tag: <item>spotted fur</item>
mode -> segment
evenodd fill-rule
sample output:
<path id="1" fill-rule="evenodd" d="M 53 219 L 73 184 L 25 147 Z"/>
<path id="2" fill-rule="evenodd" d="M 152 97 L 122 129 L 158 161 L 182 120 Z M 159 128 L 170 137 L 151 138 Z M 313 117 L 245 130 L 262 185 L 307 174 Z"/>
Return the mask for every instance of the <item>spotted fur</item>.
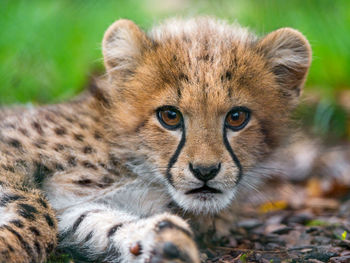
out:
<path id="1" fill-rule="evenodd" d="M 255 184 L 264 161 L 286 136 L 290 113 L 295 106 L 303 86 L 311 59 L 310 45 L 299 31 L 287 28 L 274 31 L 261 39 L 238 25 L 232 25 L 210 18 L 203 17 L 186 20 L 172 19 L 154 28 L 147 34 L 129 20 L 118 20 L 106 31 L 103 41 L 103 53 L 107 74 L 88 92 L 68 103 L 38 107 L 2 109 L 0 116 L 0 262 L 44 262 L 56 245 L 59 232 L 60 245 L 80 260 L 111 262 L 200 262 L 193 233 L 185 219 L 191 224 L 196 234 L 207 231 L 215 215 L 219 216 L 228 208 L 239 190 Z M 165 105 L 174 107 L 180 111 L 183 119 L 181 127 L 173 130 L 166 129 L 157 118 L 157 110 Z M 234 107 L 248 108 L 251 114 L 247 125 L 239 131 L 229 130 L 225 124 L 225 116 Z M 195 167 L 210 167 L 219 163 L 217 174 L 204 183 L 216 192 L 188 193 L 203 186 L 204 182 L 194 172 Z"/>

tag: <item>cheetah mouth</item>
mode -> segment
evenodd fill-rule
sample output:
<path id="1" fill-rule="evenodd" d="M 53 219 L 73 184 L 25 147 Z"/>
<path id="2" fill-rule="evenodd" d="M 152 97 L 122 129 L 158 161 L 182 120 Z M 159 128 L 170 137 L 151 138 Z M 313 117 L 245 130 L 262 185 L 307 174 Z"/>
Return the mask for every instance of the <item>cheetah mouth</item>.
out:
<path id="1" fill-rule="evenodd" d="M 188 190 L 185 194 L 187 195 L 192 194 L 207 194 L 211 193 L 218 194 L 223 192 L 219 190 L 208 186 L 206 185 L 205 185 L 199 188 L 193 189 L 189 191 Z"/>

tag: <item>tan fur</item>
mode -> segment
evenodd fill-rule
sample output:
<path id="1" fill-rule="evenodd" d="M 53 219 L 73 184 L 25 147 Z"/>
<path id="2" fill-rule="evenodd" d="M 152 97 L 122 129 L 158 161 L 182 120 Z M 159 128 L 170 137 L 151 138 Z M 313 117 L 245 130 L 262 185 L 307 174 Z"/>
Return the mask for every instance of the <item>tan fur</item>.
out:
<path id="1" fill-rule="evenodd" d="M 218 214 L 227 207 L 241 187 L 254 181 L 249 175 L 280 144 L 288 129 L 290 113 L 295 106 L 303 85 L 311 59 L 310 46 L 302 34 L 292 29 L 280 29 L 260 39 L 237 25 L 232 26 L 214 19 L 204 17 L 187 20 L 170 20 L 146 34 L 131 21 L 119 20 L 106 31 L 103 43 L 103 52 L 107 75 L 89 92 L 71 103 L 28 109 L 4 110 L 0 115 L 1 124 L 0 137 L 0 210 L 2 201 L 9 216 L 12 210 L 23 226 L 17 228 L 11 220 L 0 225 L 0 262 L 42 262 L 56 243 L 56 227 L 55 212 L 62 220 L 67 212 L 90 202 L 104 201 L 112 211 L 129 210 L 132 216 L 147 216 L 154 226 L 161 220 L 169 220 L 180 228 L 187 229 L 187 225 L 180 217 L 154 216 L 164 211 L 179 212 L 185 216 L 195 228 L 200 231 L 196 220 L 208 221 L 209 226 L 211 218 L 208 214 Z M 155 238 L 151 240 L 142 234 L 135 236 L 135 241 L 144 242 L 145 249 L 141 258 L 166 257 L 159 247 L 168 242 L 172 243 L 194 262 L 198 262 L 198 255 L 193 240 L 173 226 L 168 232 L 154 232 Z M 223 194 L 187 195 L 187 191 L 201 187 L 203 183 L 195 178 L 189 169 L 189 163 L 206 166 L 221 163 L 221 171 L 207 185 L 221 190 Z M 161 125 L 156 116 L 157 108 L 168 105 L 179 108 L 184 119 L 184 128 L 173 131 L 167 130 Z M 251 110 L 251 117 L 246 127 L 239 131 L 225 130 L 224 121 L 228 112 L 235 106 L 243 106 Z M 116 241 L 126 262 L 140 259 L 128 254 L 129 243 L 123 243 L 116 237 L 109 248 L 90 255 L 95 261 L 101 253 L 107 254 L 104 259 L 113 263 L 111 248 Z M 115 197 L 125 186 L 129 191 L 130 199 L 128 204 Z M 34 219 L 18 214 L 18 207 L 22 204 L 31 204 L 27 211 Z M 241 166 L 234 162 L 225 142 L 225 137 Z M 46 195 L 56 212 L 48 205 L 40 205 L 38 198 L 44 199 Z M 40 230 L 43 234 L 36 237 L 29 233 L 30 226 Z M 126 219 L 125 228 L 120 233 L 136 228 Z M 63 219 L 61 229 L 77 230 L 78 226 L 66 227 Z M 93 230 L 85 240 L 94 240 L 97 231 Z M 20 199 L 6 201 L 5 196 L 18 195 Z M 76 235 L 77 241 L 85 235 L 86 229 Z M 91 241 L 86 241 L 89 246 L 97 248 Z M 137 194 L 142 200 L 131 199 Z M 173 157 L 178 148 L 180 149 L 175 160 Z M 176 161 L 170 165 L 171 158 Z M 99 212 L 94 208 L 92 214 Z M 30 212 L 33 207 L 37 212 Z M 241 172 L 242 180 L 238 182 Z M 80 224 L 79 217 L 75 223 Z"/>

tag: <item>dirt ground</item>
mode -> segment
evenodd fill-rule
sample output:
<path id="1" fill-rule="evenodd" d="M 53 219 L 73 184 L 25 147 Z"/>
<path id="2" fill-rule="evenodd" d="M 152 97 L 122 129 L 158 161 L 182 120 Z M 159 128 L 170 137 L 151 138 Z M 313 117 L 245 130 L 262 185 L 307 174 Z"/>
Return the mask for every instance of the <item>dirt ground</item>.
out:
<path id="1" fill-rule="evenodd" d="M 205 262 L 236 263 L 257 262 L 261 263 L 298 262 L 318 263 L 322 262 L 341 263 L 350 262 L 350 148 L 348 144 L 341 147 L 327 149 L 313 161 L 312 169 L 297 178 L 292 173 L 284 177 L 278 174 L 271 177 L 261 189 L 260 196 L 264 197 L 240 206 L 239 217 L 230 235 L 218 241 L 215 247 L 206 250 L 207 258 Z"/>

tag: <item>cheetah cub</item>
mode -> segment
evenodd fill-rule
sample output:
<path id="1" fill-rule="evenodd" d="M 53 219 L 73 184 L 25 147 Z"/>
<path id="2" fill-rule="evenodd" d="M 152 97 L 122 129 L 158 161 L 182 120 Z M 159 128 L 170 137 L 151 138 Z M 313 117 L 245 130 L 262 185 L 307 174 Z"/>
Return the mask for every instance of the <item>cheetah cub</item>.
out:
<path id="1" fill-rule="evenodd" d="M 227 210 L 239 191 L 255 182 L 259 175 L 259 167 L 279 144 L 288 131 L 289 116 L 301 92 L 311 60 L 311 51 L 308 42 L 302 34 L 290 28 L 279 29 L 260 39 L 242 27 L 205 17 L 186 20 L 169 20 L 146 33 L 129 20 L 117 20 L 104 34 L 102 49 L 107 73 L 91 90 L 71 102 L 32 108 L 7 108 L 0 111 L 0 262 L 44 262 L 58 243 L 80 261 L 107 262 L 200 262 L 198 249 L 194 240 L 211 228 L 213 219 Z"/>

